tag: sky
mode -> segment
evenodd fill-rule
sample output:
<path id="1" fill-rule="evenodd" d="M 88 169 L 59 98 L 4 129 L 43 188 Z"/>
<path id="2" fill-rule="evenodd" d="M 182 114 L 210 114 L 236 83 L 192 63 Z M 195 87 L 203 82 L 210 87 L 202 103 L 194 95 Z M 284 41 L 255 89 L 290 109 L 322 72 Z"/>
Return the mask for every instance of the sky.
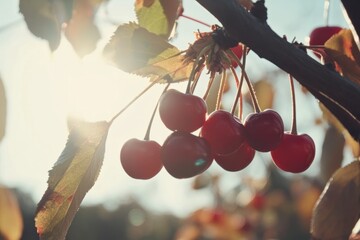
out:
<path id="1" fill-rule="evenodd" d="M 0 0 L 0 74 L 5 87 L 7 102 L 7 118 L 6 135 L 0 143 L 0 183 L 12 187 L 19 187 L 32 194 L 36 202 L 40 199 L 46 188 L 47 174 L 63 149 L 68 135 L 66 121 L 69 116 L 87 119 L 93 121 L 108 120 L 113 116 L 138 93 L 149 84 L 146 80 L 123 72 L 107 64 L 101 57 L 101 50 L 117 27 L 113 22 L 120 24 L 136 20 L 133 8 L 133 1 L 113 0 L 99 9 L 96 20 L 101 29 L 102 37 L 95 52 L 82 59 L 78 58 L 64 37 L 57 52 L 51 53 L 46 42 L 33 36 L 28 30 L 18 11 L 18 1 Z M 210 206 L 213 202 L 209 191 L 190 192 L 193 179 L 179 180 L 173 178 L 163 170 L 153 179 L 146 181 L 134 180 L 127 176 L 121 167 L 119 160 L 119 153 L 123 143 L 132 137 L 143 138 L 149 120 L 163 86 L 155 86 L 115 121 L 109 132 L 104 162 L 99 178 L 84 200 L 84 204 L 105 203 L 110 207 L 128 200 L 131 195 L 151 209 L 158 211 L 168 211 L 182 216 L 202 206 Z M 304 42 L 313 28 L 324 25 L 323 11 L 324 1 L 304 0 L 267 0 L 268 23 L 276 33 Z M 297 87 L 299 131 L 309 131 L 313 135 L 317 148 L 321 148 L 323 130 L 325 126 L 315 126 L 308 123 L 321 114 L 315 99 L 301 94 Z M 264 163 L 270 156 L 261 154 L 247 169 L 239 173 L 226 173 L 214 165 L 209 171 L 222 174 L 222 191 L 228 191 L 246 176 L 262 177 L 265 172 Z M 194 41 L 194 31 L 210 31 L 207 27 L 181 18 L 178 23 L 178 37 L 171 42 L 180 49 L 186 49 L 189 43 Z M 216 19 L 193 0 L 184 0 L 185 14 L 199 19 L 209 24 L 218 23 Z M 249 75 L 255 79 L 277 67 L 251 54 L 247 66 Z M 275 79 L 274 83 L 279 91 L 274 103 L 281 115 L 288 115 L 284 119 L 289 122 L 290 107 L 281 103 L 285 97 L 289 97 L 287 81 Z M 329 16 L 329 24 L 347 27 L 339 1 L 331 1 Z M 161 144 L 170 132 L 162 126 L 160 119 L 156 115 L 151 136 Z M 305 174 L 315 175 L 318 170 L 317 160 Z M 173 87 L 184 90 L 186 85 L 182 83 Z M 319 150 L 315 158 L 319 158 Z"/>

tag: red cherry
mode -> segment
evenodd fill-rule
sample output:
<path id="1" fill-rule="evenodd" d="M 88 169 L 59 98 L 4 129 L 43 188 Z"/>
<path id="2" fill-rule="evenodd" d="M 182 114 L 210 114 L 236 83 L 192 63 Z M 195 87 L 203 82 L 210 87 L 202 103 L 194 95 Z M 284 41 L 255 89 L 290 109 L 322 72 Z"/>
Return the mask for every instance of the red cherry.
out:
<path id="1" fill-rule="evenodd" d="M 231 48 L 230 48 L 233 53 L 239 58 L 239 61 L 242 57 L 243 53 L 243 47 L 242 45 L 238 45 L 238 46 Z M 234 59 L 231 64 L 232 64 L 232 67 L 236 68 L 238 65 L 236 61 L 235 63 Z"/>
<path id="2" fill-rule="evenodd" d="M 306 134 L 296 135 L 288 133 L 285 133 L 282 141 L 279 146 L 275 149 L 271 151 L 271 154 L 274 164 L 281 169 L 286 172 L 299 173 L 304 171 L 309 168 L 314 159 L 315 153 L 315 145 L 313 140 L 310 136 Z"/>
<path id="3" fill-rule="evenodd" d="M 236 150 L 233 152 L 229 154 L 223 155 L 216 155 L 215 160 L 218 164 L 220 166 L 224 169 L 228 171 L 233 171 L 233 172 L 242 170 L 246 167 L 251 163 L 253 159 L 255 154 L 255 150 L 253 149 L 245 142 Z"/>
<path id="4" fill-rule="evenodd" d="M 211 156 L 211 150 L 209 145 L 206 140 L 200 137 L 195 136 L 189 133 L 183 132 L 174 132 L 168 136 L 163 145 L 161 154 L 164 167 L 169 173 L 171 175 L 176 178 L 189 178 L 197 175 L 203 172 L 208 169 L 214 159 Z"/>
<path id="5" fill-rule="evenodd" d="M 310 34 L 310 45 L 324 45 L 325 42 L 330 38 L 337 33 L 342 30 L 342 28 L 337 26 L 324 26 L 322 27 L 318 27 L 313 30 Z"/>
<path id="6" fill-rule="evenodd" d="M 313 30 L 310 34 L 309 38 L 310 38 L 309 44 L 312 45 L 324 45 L 327 40 L 337 33 L 342 30 L 342 28 L 337 26 L 325 26 L 321 27 L 318 27 Z M 320 58 L 321 57 L 318 53 L 314 52 L 316 56 Z"/>
<path id="7" fill-rule="evenodd" d="M 245 129 L 243 125 L 230 113 L 222 110 L 218 110 L 210 114 L 208 118 L 201 129 L 200 135 L 208 141 L 214 154 L 228 154 L 236 150 L 245 140 Z"/>
<path id="8" fill-rule="evenodd" d="M 257 113 L 253 113 L 247 116 L 244 124 L 246 132 L 247 139 L 250 146 L 256 150 L 261 152 L 265 152 L 270 151 L 276 148 L 280 143 L 283 137 L 284 133 L 284 125 L 281 116 L 276 112 L 270 109 L 265 110 L 265 111 Z"/>
<path id="9" fill-rule="evenodd" d="M 134 138 L 127 141 L 123 146 L 120 153 L 120 158 L 122 166 L 126 173 L 131 177 L 138 179 L 149 179 L 155 176 L 161 169 L 163 165 L 161 159 L 161 147 L 158 143 L 154 141 L 150 141 L 140 140 Z"/>
<path id="10" fill-rule="evenodd" d="M 163 94 L 160 99 L 159 105 L 159 109 L 160 117 L 163 122 L 168 129 L 175 131 L 175 130 L 187 132 L 192 132 L 196 130 L 202 126 L 206 119 L 207 107 L 205 101 L 201 98 L 197 96 L 189 94 L 185 94 L 178 91 L 174 89 L 170 89 Z"/>

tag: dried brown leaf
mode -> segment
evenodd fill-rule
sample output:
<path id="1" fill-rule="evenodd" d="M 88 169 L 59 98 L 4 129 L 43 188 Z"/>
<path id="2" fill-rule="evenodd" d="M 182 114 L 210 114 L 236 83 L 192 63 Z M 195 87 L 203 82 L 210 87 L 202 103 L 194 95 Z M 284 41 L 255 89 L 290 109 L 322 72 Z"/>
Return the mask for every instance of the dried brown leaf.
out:
<path id="1" fill-rule="evenodd" d="M 325 43 L 325 51 L 330 60 L 335 62 L 339 70 L 344 76 L 357 83 L 360 84 L 360 54 L 359 50 L 356 45 L 351 31 L 347 29 L 342 30 L 331 38 Z"/>
<path id="2" fill-rule="evenodd" d="M 316 239 L 327 240 L 336 239 L 348 239 L 356 222 L 358 221 L 360 214 L 360 161 L 355 161 L 350 164 L 337 170 L 328 182 L 321 195 L 314 209 L 314 211 L 311 226 L 311 230 L 312 236 Z"/>

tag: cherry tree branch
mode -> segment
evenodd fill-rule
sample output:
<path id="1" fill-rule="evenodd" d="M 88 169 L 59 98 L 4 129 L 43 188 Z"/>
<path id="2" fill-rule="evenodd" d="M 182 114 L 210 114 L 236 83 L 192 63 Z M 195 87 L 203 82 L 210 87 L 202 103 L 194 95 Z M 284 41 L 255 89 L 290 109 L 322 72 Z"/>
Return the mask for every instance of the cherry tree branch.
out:
<path id="1" fill-rule="evenodd" d="M 359 42 L 360 30 L 360 21 L 359 14 L 358 14 L 360 10 L 360 1 L 356 0 L 341 0 L 342 3 L 349 19 L 351 23 L 350 22 L 353 32 L 354 36 L 357 41 L 358 46 L 360 46 Z"/>
<path id="2" fill-rule="evenodd" d="M 294 77 L 297 81 L 305 87 L 321 102 L 338 118 L 353 137 L 358 141 L 360 140 L 360 110 L 359 106 L 360 98 L 360 86 L 348 79 L 342 77 L 337 73 L 327 68 L 316 61 L 301 50 L 278 35 L 265 23 L 260 22 L 259 20 L 250 14 L 239 4 L 237 0 L 195 0 L 200 4 L 219 20 L 230 36 L 246 45 L 260 57 L 266 59 Z"/>

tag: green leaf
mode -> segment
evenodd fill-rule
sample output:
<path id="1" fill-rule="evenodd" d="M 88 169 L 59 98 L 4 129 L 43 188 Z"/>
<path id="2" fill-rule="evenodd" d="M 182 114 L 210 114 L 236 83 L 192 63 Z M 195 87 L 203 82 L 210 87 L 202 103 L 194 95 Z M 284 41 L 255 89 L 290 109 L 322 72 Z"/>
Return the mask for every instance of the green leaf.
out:
<path id="1" fill-rule="evenodd" d="M 88 123 L 82 122 L 78 122 L 71 128 L 66 146 L 59 158 L 53 167 L 49 172 L 48 187 L 46 191 L 38 205 L 35 218 L 35 224 L 39 235 L 42 240 L 53 240 L 65 239 L 66 234 L 71 223 L 83 199 L 88 191 L 94 184 L 97 178 L 101 168 L 104 156 L 106 139 L 109 127 L 109 123 L 105 122 Z"/>
<path id="2" fill-rule="evenodd" d="M 355 224 L 358 221 L 360 213 L 360 161 L 355 161 L 350 164 L 336 171 L 328 182 L 315 207 L 311 225 L 311 233 L 314 239 L 348 239 Z"/>
<path id="3" fill-rule="evenodd" d="M 167 38 L 170 36 L 176 20 L 178 16 L 177 15 L 178 9 L 180 6 L 180 0 L 136 0 L 135 5 L 135 10 L 139 25 L 142 27 L 155 34 L 163 36 Z"/>
<path id="4" fill-rule="evenodd" d="M 166 75 L 174 81 L 180 81 L 188 79 L 193 64 L 184 65 L 182 56 L 177 48 L 169 43 L 163 38 L 141 27 L 135 23 L 127 23 L 129 24 L 120 25 L 109 42 L 105 47 L 104 54 L 106 58 L 120 69 L 127 72 L 132 73 L 151 78 L 161 77 Z"/>
<path id="5" fill-rule="evenodd" d="M 40 38 L 47 40 L 52 51 L 56 50 L 60 43 L 61 35 L 61 24 L 69 19 L 70 17 L 69 15 L 71 11 L 72 1 L 66 0 L 60 1 L 38 0 L 20 0 L 19 9 L 23 15 L 28 28 L 32 34 Z"/>

